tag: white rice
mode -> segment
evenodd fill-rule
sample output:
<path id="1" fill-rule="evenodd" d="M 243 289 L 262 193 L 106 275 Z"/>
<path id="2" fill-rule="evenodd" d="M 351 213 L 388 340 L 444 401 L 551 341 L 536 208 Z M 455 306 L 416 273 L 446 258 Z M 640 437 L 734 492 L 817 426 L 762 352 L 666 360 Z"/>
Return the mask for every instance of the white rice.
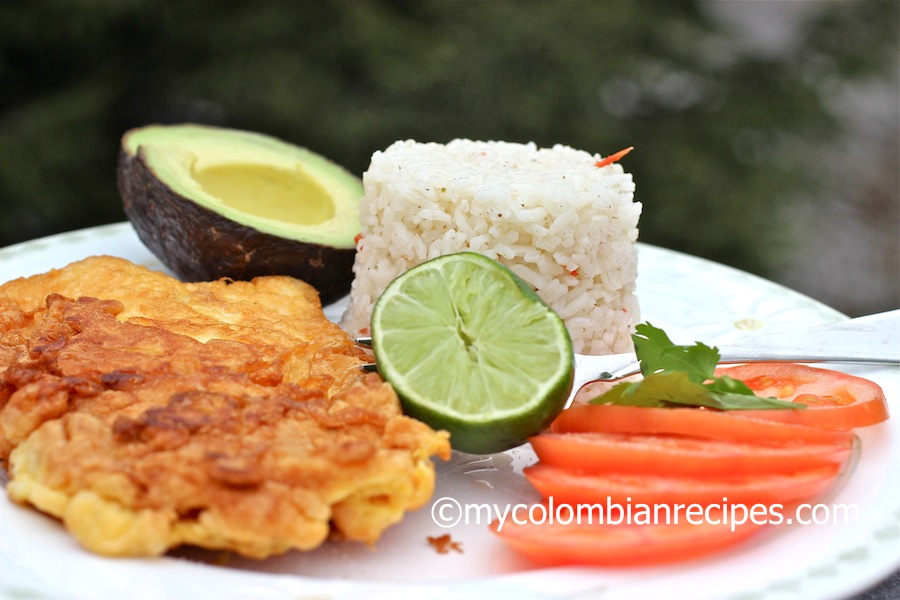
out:
<path id="1" fill-rule="evenodd" d="M 340 325 L 351 334 L 367 333 L 372 306 L 389 282 L 416 264 L 437 256 L 470 250 L 500 261 L 527 282 L 565 320 L 577 353 L 604 354 L 632 350 L 631 333 L 640 316 L 636 294 L 638 222 L 642 205 L 633 200 L 634 182 L 618 163 L 599 168 L 594 166 L 602 157 L 561 145 L 539 149 L 534 144 L 456 139 L 446 144 L 399 141 L 373 154 L 369 168 L 363 175 L 364 191 L 361 208 L 362 235 L 358 245 L 349 304 Z"/>

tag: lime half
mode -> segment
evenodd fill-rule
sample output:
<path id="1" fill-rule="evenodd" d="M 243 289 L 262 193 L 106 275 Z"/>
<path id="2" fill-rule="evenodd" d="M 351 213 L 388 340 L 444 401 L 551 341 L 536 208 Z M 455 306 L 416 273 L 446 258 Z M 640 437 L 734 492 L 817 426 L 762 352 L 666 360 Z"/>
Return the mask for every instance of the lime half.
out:
<path id="1" fill-rule="evenodd" d="M 370 329 L 378 371 L 395 389 L 407 414 L 438 429 L 450 431 L 453 449 L 471 453 L 492 453 L 514 447 L 545 428 L 562 409 L 573 382 L 573 346 L 562 319 L 548 306 L 519 277 L 498 262 L 475 253 L 465 252 L 434 258 L 407 271 L 390 283 L 374 305 Z"/>

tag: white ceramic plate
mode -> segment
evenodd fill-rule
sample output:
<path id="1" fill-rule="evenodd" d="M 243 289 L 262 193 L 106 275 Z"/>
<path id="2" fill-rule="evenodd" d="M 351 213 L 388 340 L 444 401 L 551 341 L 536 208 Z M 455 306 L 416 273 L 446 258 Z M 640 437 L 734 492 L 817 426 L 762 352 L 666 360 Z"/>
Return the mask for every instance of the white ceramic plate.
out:
<path id="1" fill-rule="evenodd" d="M 374 549 L 351 544 L 328 544 L 309 554 L 294 553 L 259 562 L 213 553 L 185 551 L 154 559 L 107 559 L 84 552 L 57 522 L 33 510 L 13 505 L 0 494 L 0 597 L 27 599 L 108 599 L 214 598 L 218 599 L 371 598 L 570 598 L 626 599 L 669 598 L 756 600 L 847 598 L 888 576 L 900 563 L 900 422 L 895 419 L 860 432 L 862 451 L 855 471 L 838 492 L 825 501 L 831 506 L 856 506 L 859 519 L 811 526 L 775 525 L 739 547 L 705 559 L 662 567 L 625 569 L 537 569 L 521 560 L 487 529 L 487 512 L 470 508 L 469 523 L 443 529 L 432 518 L 432 505 L 412 513 L 383 536 Z M 843 318 L 839 313 L 804 296 L 757 277 L 718 264 L 651 246 L 640 246 L 638 292 L 643 318 L 664 329 L 678 342 L 729 343 L 746 336 L 818 324 Z M 526 445 L 506 453 L 484 457 L 457 454 L 449 463 L 439 463 L 435 504 L 457 501 L 461 506 L 496 505 L 498 510 L 538 499 L 520 473 L 535 457 Z M 44 271 L 90 255 L 111 253 L 163 271 L 161 264 L 142 246 L 127 222 L 59 235 L 0 249 L 0 281 Z M 848 366 L 844 369 L 878 381 L 894 404 L 900 396 L 900 375 L 895 369 Z M 425 538 L 447 533 L 462 546 L 463 553 L 438 554 Z M 338 318 L 344 306 L 340 302 L 325 311 L 332 318 Z"/>

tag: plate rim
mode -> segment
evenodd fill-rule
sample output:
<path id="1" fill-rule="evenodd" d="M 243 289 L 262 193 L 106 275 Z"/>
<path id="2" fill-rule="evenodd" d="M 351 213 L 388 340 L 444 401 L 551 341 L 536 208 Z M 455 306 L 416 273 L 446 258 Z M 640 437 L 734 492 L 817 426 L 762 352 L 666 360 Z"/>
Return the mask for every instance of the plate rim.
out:
<path id="1" fill-rule="evenodd" d="M 48 245 L 72 243 L 85 236 L 99 233 L 113 237 L 130 233 L 136 236 L 128 221 L 124 221 L 58 233 L 10 245 L 0 249 L 0 265 L 8 259 L 15 260 Z M 720 263 L 705 258 L 693 256 L 680 251 L 638 242 L 639 247 L 663 257 L 671 257 L 701 265 L 706 265 L 731 272 L 734 276 L 754 281 L 766 288 L 776 289 L 781 293 L 786 293 L 795 300 L 813 305 L 820 309 L 824 315 L 832 315 L 837 319 L 846 317 L 842 313 L 802 293 L 757 275 Z M 864 580 L 854 582 L 851 586 L 843 588 L 841 597 L 847 593 L 858 593 L 878 583 L 896 571 L 896 563 L 889 568 L 886 559 L 880 569 L 876 569 Z M 459 581 L 439 581 L 409 582 L 409 586 L 446 587 L 457 588 Z M 573 567 L 542 569 L 526 572 L 530 574 L 539 573 L 552 576 L 562 572 L 571 572 Z M 515 583 L 510 579 L 521 578 L 522 573 L 510 573 L 489 577 L 495 582 Z M 378 582 L 360 581 L 361 585 L 373 584 L 378 587 L 394 588 L 398 586 L 408 587 L 405 582 Z M 0 580 L 0 592 L 6 591 L 11 593 L 14 598 L 20 590 L 13 588 L 4 588 L 4 582 Z M 285 575 L 284 577 L 308 581 L 311 577 L 300 575 Z M 333 582 L 343 584 L 347 582 L 325 578 L 318 582 Z M 9 279 L 0 272 L 0 283 Z M 900 520 L 900 505 L 895 510 Z M 758 598 L 766 597 L 764 591 Z M 463 579 L 463 587 L 468 584 Z M 895 557 L 900 557 L 900 553 L 896 553 Z M 39 595 L 29 597 L 44 597 Z"/>

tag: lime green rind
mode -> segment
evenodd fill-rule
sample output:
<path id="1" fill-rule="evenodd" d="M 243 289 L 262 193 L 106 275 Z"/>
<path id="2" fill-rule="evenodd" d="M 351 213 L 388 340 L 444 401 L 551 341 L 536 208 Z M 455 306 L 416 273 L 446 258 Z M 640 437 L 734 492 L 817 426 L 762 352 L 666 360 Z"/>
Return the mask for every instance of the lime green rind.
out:
<path id="1" fill-rule="evenodd" d="M 401 403 L 405 413 L 409 416 L 449 432 L 453 449 L 474 454 L 485 454 L 499 452 L 519 446 L 531 436 L 547 428 L 563 408 L 571 388 L 572 379 L 570 377 L 561 388 L 553 393 L 554 400 L 541 406 L 539 411 L 530 412 L 513 419 L 505 417 L 477 422 L 467 418 L 457 418 L 442 412 L 435 412 L 406 399 L 401 394 Z"/>

